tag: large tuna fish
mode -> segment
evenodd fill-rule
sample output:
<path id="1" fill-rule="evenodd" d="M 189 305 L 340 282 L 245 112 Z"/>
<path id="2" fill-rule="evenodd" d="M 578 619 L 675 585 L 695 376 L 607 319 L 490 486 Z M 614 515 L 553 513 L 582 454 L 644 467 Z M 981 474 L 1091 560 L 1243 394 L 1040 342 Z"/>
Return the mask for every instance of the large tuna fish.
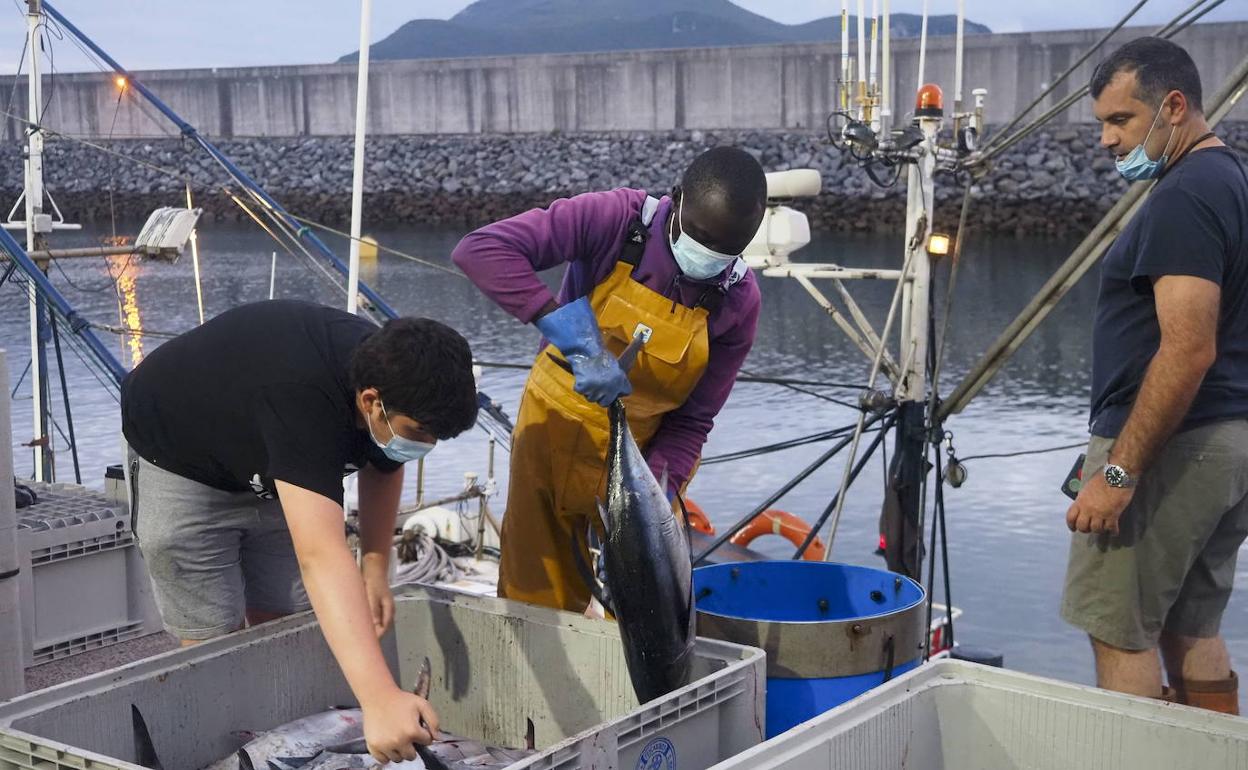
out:
<path id="1" fill-rule="evenodd" d="M 328 712 L 294 722 L 260 736 L 245 746 L 234 756 L 221 761 L 206 770 L 353 770 L 365 770 L 382 767 L 369 753 L 363 735 L 362 714 L 357 708 Z M 488 746 L 484 743 L 442 732 L 429 746 L 416 746 L 418 759 L 385 765 L 394 770 L 492 770 L 512 765 L 534 754 L 534 726 L 530 720 L 525 750 Z M 428 700 L 431 683 L 430 660 L 425 657 L 419 670 L 414 692 Z M 351 729 L 339 728 L 327 715 L 348 716 L 358 722 Z"/>
<path id="2" fill-rule="evenodd" d="M 386 765 L 387 769 L 396 770 L 424 768 L 428 770 L 500 770 L 522 761 L 535 754 L 530 736 L 527 749 L 512 749 L 489 746 L 479 741 L 440 732 L 439 739 L 428 745 L 418 747 L 419 759 Z M 362 739 L 348 744 L 331 747 L 307 764 L 297 765 L 271 764 L 270 770 L 364 770 L 382 767 L 367 753 L 367 747 Z"/>
<path id="3" fill-rule="evenodd" d="M 326 746 L 354 740 L 363 735 L 363 714 L 359 708 L 342 708 L 327 711 L 299 719 L 269 731 L 242 735 L 251 738 L 238 752 L 211 765 L 204 770 L 268 770 L 276 762 L 292 765 L 306 763 L 321 753 Z"/>
<path id="4" fill-rule="evenodd" d="M 609 601 L 619 627 L 630 677 L 638 700 L 643 704 L 689 683 L 695 636 L 695 618 L 692 585 L 692 566 L 686 524 L 673 513 L 663 485 L 655 479 L 629 429 L 623 404 L 618 399 L 609 408 L 610 440 L 608 451 L 607 504 L 601 514 L 606 535 L 601 545 L 601 567 L 610 596 Z"/>

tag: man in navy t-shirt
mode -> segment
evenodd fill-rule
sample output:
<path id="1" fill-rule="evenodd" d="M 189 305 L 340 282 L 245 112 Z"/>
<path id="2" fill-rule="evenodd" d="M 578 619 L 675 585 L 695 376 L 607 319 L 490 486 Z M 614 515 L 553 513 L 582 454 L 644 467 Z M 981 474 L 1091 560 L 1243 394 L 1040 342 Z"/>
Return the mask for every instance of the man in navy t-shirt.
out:
<path id="1" fill-rule="evenodd" d="M 1200 77 L 1189 55 L 1177 45 L 1157 38 L 1140 38 L 1120 48 L 1099 66 L 1090 85 L 1104 146 L 1117 157 L 1117 170 L 1130 181 L 1157 180 L 1152 192 L 1104 256 L 1093 334 L 1091 440 L 1083 470 L 1084 485 L 1066 517 L 1073 536 L 1062 608 L 1062 617 L 1091 635 L 1100 687 L 1238 714 L 1237 680 L 1218 629 L 1232 590 L 1237 553 L 1248 532 L 1248 171 L 1243 160 L 1210 130 L 1202 110 Z M 1170 687 L 1161 682 L 1163 661 Z"/>

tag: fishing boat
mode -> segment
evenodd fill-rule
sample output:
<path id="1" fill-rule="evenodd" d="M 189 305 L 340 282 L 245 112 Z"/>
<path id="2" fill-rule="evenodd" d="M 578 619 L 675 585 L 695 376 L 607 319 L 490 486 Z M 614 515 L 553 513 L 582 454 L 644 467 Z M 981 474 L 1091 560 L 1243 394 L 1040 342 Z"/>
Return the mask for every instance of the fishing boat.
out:
<path id="1" fill-rule="evenodd" d="M 848 489 L 891 434 L 894 448 L 882 496 L 880 551 L 888 570 L 920 586 L 921 599 L 906 608 L 922 621 L 915 665 L 949 657 L 984 658 L 984 651 L 965 650 L 953 631 L 961 611 L 952 604 L 944 492 L 966 478 L 944 425 L 976 396 L 1076 280 L 1093 265 L 1146 190 L 1137 187 L 1076 250 L 1035 299 L 987 350 L 979 364 L 947 395 L 941 393 L 941 370 L 968 209 L 973 205 L 970 185 L 998 156 L 1057 114 L 1055 110 L 1025 123 L 1025 118 L 1108 40 L 1108 34 L 1007 126 L 989 135 L 984 122 L 985 89 L 964 100 L 962 77 L 964 0 L 959 0 L 956 66 L 950 99 L 925 73 L 926 2 L 912 117 L 899 121 L 891 112 L 890 0 L 873 0 L 870 14 L 858 0 L 856 47 L 850 44 L 849 0 L 843 0 L 837 110 L 828 120 L 828 142 L 884 188 L 906 177 L 905 229 L 897 235 L 897 270 L 790 260 L 811 238 L 799 201 L 820 193 L 819 173 L 804 169 L 769 175 L 769 202 L 763 226 L 743 256 L 764 277 L 798 283 L 870 364 L 868 384 L 859 397 L 856 423 L 827 437 L 835 445 L 791 478 L 776 477 L 776 491 L 721 532 L 693 501 L 687 501 L 695 567 L 770 561 L 749 546 L 767 532 L 784 535 L 795 545 L 793 560 L 833 563 Z M 334 284 L 347 309 L 383 320 L 398 313 L 360 278 L 364 176 L 371 3 L 362 1 L 349 258 L 344 262 L 316 233 L 320 226 L 288 211 L 243 170 L 51 4 L 28 0 L 28 95 L 25 218 L 9 224 L 26 231 L 26 246 L 0 229 L 0 247 L 9 257 L 8 275 L 19 271 L 31 288 L 32 377 L 36 424 L 35 481 L 52 482 L 53 436 L 47 418 L 46 341 L 57 333 L 100 374 L 105 387 L 115 391 L 127 369 L 49 279 L 41 263 L 74 256 L 48 247 L 49 235 L 71 226 L 54 206 L 45 214 L 41 176 L 42 123 L 38 47 L 40 25 L 53 23 L 88 49 L 127 92 L 164 115 L 186 140 L 201 148 L 231 179 L 229 194 L 286 247 Z M 396 584 L 416 583 L 485 597 L 495 593 L 500 527 L 489 503 L 497 494 L 494 452 L 507 447 L 512 424 L 497 401 L 480 391 L 480 426 L 489 436 L 485 475 L 467 472 L 462 490 L 435 500 L 425 499 L 425 460 L 418 464 L 416 502 L 401 509 L 394 564 Z M 116 254 L 179 255 L 189 246 L 198 271 L 195 210 L 188 185 L 186 205 L 158 210 L 133 242 L 113 249 Z M 840 485 L 819 517 L 806 522 L 774 507 L 797 485 L 836 457 L 844 457 Z M 959 229 L 945 234 L 934 228 L 938 171 L 967 179 Z M 875 329 L 845 284 L 862 279 L 896 284 L 884 323 Z M 1215 125 L 1241 97 L 1248 74 L 1246 59 L 1209 103 L 1210 123 Z M 1164 37 L 1174 35 L 1207 13 L 1211 0 L 1201 0 L 1157 32 Z M 347 483 L 347 529 L 354 527 L 351 486 Z M 937 299 L 937 271 L 945 271 L 943 304 Z M 892 678 L 892 658 L 886 668 L 871 672 Z M 1083 94 L 1078 89 L 1062 103 L 1068 107 Z M 939 560 L 944 584 L 936 583 Z"/>

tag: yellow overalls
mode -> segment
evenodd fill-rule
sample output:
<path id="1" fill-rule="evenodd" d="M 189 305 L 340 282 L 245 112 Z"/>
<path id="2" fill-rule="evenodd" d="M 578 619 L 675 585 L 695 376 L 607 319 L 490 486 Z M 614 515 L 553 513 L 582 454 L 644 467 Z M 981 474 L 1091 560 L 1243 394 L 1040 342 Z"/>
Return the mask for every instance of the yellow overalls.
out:
<path id="1" fill-rule="evenodd" d="M 547 352 L 559 355 L 553 346 L 547 346 L 537 357 L 525 387 L 513 436 L 507 504 L 502 527 L 501 559 L 498 592 L 502 597 L 578 612 L 587 608 L 591 594 L 575 562 L 574 548 L 579 549 L 586 564 L 591 564 L 585 545 L 585 533 L 598 499 L 605 504 L 606 458 L 609 435 L 607 410 L 573 391 L 574 376 L 549 359 Z M 664 415 L 683 404 L 698 383 L 708 363 L 707 308 L 688 308 L 632 279 L 633 264 L 621 258 L 607 279 L 597 286 L 589 297 L 607 349 L 618 358 L 641 323 L 652 331 L 629 374 L 633 392 L 624 398 L 632 434 L 643 451 L 657 431 Z"/>

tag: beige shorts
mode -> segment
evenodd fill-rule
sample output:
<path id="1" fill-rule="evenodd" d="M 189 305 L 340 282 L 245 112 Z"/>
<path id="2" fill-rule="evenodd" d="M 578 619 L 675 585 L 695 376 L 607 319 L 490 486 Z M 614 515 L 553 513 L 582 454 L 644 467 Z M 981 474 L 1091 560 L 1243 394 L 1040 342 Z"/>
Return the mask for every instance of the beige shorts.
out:
<path id="1" fill-rule="evenodd" d="M 1205 425 L 1173 436 L 1144 475 L 1131 502 L 1119 521 L 1119 535 L 1075 533 L 1072 538 L 1061 611 L 1062 618 L 1102 642 L 1128 651 L 1155 648 L 1162 631 L 1195 638 L 1216 637 L 1233 587 L 1237 553 L 1248 532 L 1248 419 Z M 1093 436 L 1082 471 L 1085 479 L 1102 470 L 1114 440 Z"/>

